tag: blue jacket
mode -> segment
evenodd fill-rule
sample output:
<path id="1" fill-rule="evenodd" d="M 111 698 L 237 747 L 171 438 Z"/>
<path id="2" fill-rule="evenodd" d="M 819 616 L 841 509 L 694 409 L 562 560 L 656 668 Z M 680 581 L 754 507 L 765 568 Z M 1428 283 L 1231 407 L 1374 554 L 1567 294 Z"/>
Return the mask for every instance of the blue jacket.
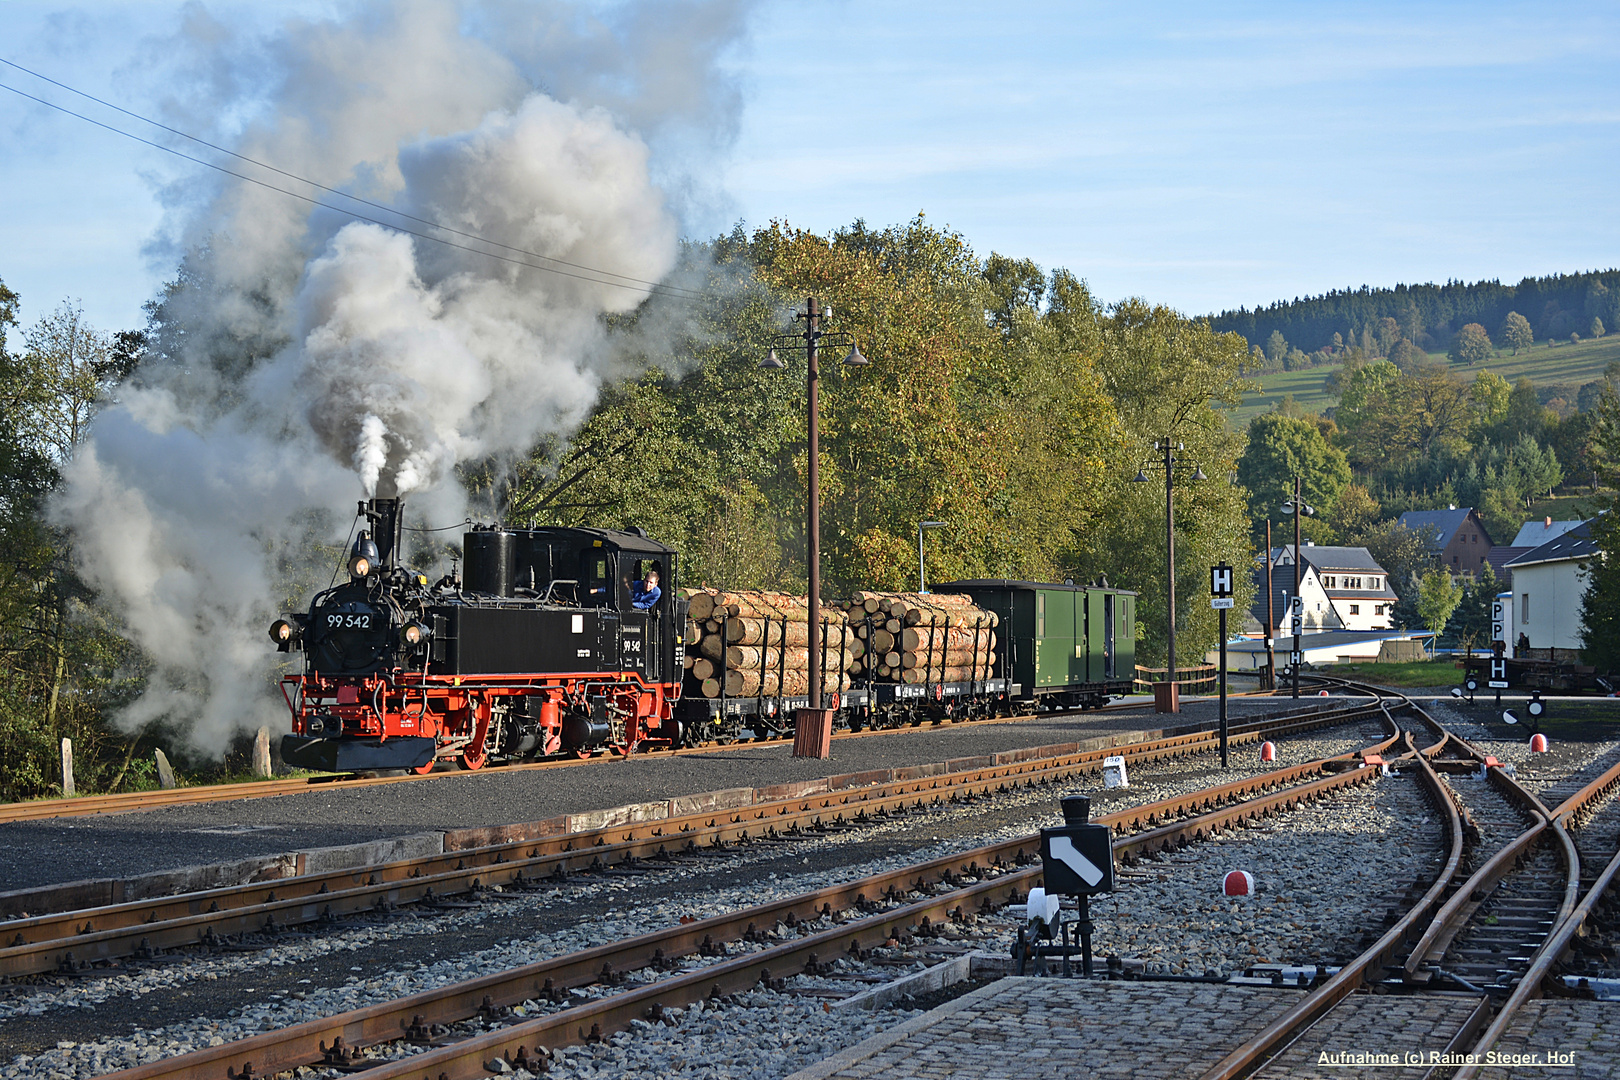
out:
<path id="1" fill-rule="evenodd" d="M 655 584 L 650 588 L 646 587 L 644 581 L 637 581 L 632 584 L 631 594 L 632 606 L 639 610 L 647 610 L 655 606 L 661 596 L 661 588 Z"/>

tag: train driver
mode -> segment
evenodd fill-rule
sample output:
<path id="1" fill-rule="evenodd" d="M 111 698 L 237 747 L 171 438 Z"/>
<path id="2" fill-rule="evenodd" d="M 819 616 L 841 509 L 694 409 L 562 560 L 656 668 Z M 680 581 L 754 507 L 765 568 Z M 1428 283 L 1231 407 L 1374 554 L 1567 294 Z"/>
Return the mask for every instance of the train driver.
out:
<path id="1" fill-rule="evenodd" d="M 660 565 L 656 560 L 646 572 L 643 580 L 632 583 L 631 594 L 632 606 L 638 610 L 648 610 L 654 607 L 661 597 L 660 578 Z"/>

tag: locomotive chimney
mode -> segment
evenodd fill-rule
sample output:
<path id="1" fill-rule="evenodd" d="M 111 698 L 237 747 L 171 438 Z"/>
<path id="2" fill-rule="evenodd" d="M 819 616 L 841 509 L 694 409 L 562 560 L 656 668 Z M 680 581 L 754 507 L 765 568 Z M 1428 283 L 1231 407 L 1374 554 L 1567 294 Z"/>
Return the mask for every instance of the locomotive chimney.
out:
<path id="1" fill-rule="evenodd" d="M 402 500 L 397 498 L 372 498 L 366 505 L 366 515 L 373 525 L 373 537 L 378 549 L 381 569 L 390 569 L 397 564 L 396 555 L 402 544 L 403 514 Z"/>

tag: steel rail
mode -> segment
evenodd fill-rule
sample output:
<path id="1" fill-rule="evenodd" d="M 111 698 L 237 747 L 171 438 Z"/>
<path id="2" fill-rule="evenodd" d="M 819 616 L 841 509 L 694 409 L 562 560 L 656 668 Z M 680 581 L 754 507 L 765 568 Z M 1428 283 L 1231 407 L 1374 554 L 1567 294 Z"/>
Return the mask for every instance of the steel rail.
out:
<path id="1" fill-rule="evenodd" d="M 1429 759 L 1451 745 L 1482 765 L 1488 758 L 1473 745 L 1449 732 L 1405 694 L 1392 693 L 1443 737 L 1439 744 L 1412 755 L 1433 798 L 1446 809 L 1452 849 L 1446 865 L 1423 897 L 1369 949 L 1201 1076 L 1201 1080 L 1235 1080 L 1253 1071 L 1306 1029 L 1324 1019 L 1338 1003 L 1389 967 L 1426 912 L 1436 912 L 1403 967 L 1410 975 L 1414 959 L 1419 961 L 1475 894 L 1473 884 L 1505 873 L 1508 862 L 1527 849 L 1552 821 L 1554 816 L 1537 797 L 1498 769 L 1488 770 L 1492 782 L 1504 787 L 1537 819 L 1531 828 L 1503 848 L 1438 910 L 1434 910 L 1460 868 L 1463 849 L 1462 817 L 1453 790 L 1441 781 Z M 1578 888 L 1579 864 L 1566 830 L 1560 827 L 1572 884 L 1567 883 L 1561 914 L 1571 908 L 1573 888 Z M 1453 1042 L 1465 1040 L 1488 1016 L 1488 1002 L 1481 1002 Z M 1505 1007 L 1479 1042 L 1478 1050 L 1492 1045 L 1511 1018 Z M 1534 956 L 1547 962 L 1549 938 Z M 1458 1080 L 1478 1076 L 1476 1069 L 1457 1073 Z M 1615 781 L 1607 772 L 1600 780 Z"/>
<path id="2" fill-rule="evenodd" d="M 534 842 L 483 850 L 484 858 L 431 873 L 426 870 L 458 859 L 454 854 L 387 865 L 388 875 L 357 884 L 366 871 L 343 871 L 285 882 L 303 885 L 296 895 L 278 897 L 261 885 L 168 900 L 159 905 L 124 904 L 120 913 L 128 926 L 97 931 L 80 912 L 48 921 L 60 936 L 0 949 L 0 969 L 21 975 L 148 950 L 194 945 L 211 937 L 280 928 L 459 894 L 490 886 L 525 888 L 545 881 L 540 875 L 528 876 L 531 871 L 569 872 L 627 865 L 651 854 L 666 853 L 668 842 L 684 842 L 686 851 L 698 846 L 700 836 L 714 848 L 733 841 L 770 837 L 784 820 L 796 825 L 813 816 L 818 823 L 826 807 L 801 805 L 797 813 L 772 818 L 769 805 L 752 818 L 736 815 L 725 825 L 712 820 L 688 833 L 656 833 L 618 843 L 574 844 L 579 837 L 550 839 L 552 850 L 540 855 Z M 1320 771 L 1331 758 L 1211 788 L 1204 805 L 1240 799 Z M 1122 812 L 1121 831 L 1153 827 L 1178 812 L 1171 799 Z M 920 781 L 913 791 L 853 802 L 864 816 L 908 805 L 925 805 L 914 796 L 925 787 Z M 1004 778 L 971 776 L 979 782 L 951 791 L 952 802 L 1006 788 Z M 1031 786 L 1088 770 L 1083 766 L 1023 772 L 1018 786 Z M 228 899 L 264 895 L 266 899 L 233 909 L 210 910 L 222 893 Z M 514 846 L 533 848 L 528 857 L 502 860 L 499 853 Z M 5 923 L 7 934 L 14 927 L 48 924 L 46 918 Z M 930 791 L 949 779 L 942 777 L 927 786 Z M 936 791 L 932 803 L 944 801 Z"/>
<path id="3" fill-rule="evenodd" d="M 1117 747 L 754 804 L 718 813 L 711 811 L 401 860 L 368 868 L 354 868 L 27 918 L 0 923 L 0 976 L 28 975 L 210 941 L 221 936 L 272 930 L 447 896 L 494 885 L 526 887 L 535 881 L 528 874 L 564 874 L 673 854 L 706 846 L 715 847 L 813 830 L 916 806 L 962 801 L 1096 771 L 1104 757 L 1122 750 L 1139 761 L 1182 755 L 1201 746 L 1195 736 L 1179 736 L 1130 747 Z M 1228 800 L 1247 796 L 1276 781 L 1251 777 L 1212 789 L 1212 797 Z M 1139 815 L 1128 828 L 1152 827 L 1141 824 Z"/>
<path id="4" fill-rule="evenodd" d="M 1474 910 L 1514 868 L 1515 864 L 1541 840 L 1551 823 L 1551 814 L 1538 798 L 1497 769 L 1488 772 L 1489 782 L 1505 788 L 1508 795 L 1520 804 L 1531 817 L 1529 826 L 1495 853 L 1459 886 L 1449 900 L 1437 912 L 1402 966 L 1408 977 L 1416 974 L 1438 943 L 1448 942 L 1468 920 Z"/>
<path id="5" fill-rule="evenodd" d="M 281 796 L 291 794 L 446 779 L 483 774 L 484 769 L 384 776 L 337 773 L 309 777 L 145 791 L 44 799 L 0 804 L 0 823 L 142 811 L 177 805 Z M 571 758 L 519 763 L 490 767 L 504 773 L 580 767 L 623 759 L 609 755 L 585 759 Z M 942 722 L 916 727 L 869 728 L 858 731 L 834 732 L 834 740 L 903 734 L 914 731 L 930 731 L 946 725 Z M 713 744 L 636 753 L 637 758 L 670 757 L 730 751 L 736 744 Z M 949 723 L 992 724 L 1014 723 L 1037 718 L 1050 719 L 1067 715 L 1031 713 L 1005 717 L 989 717 L 978 720 L 953 720 Z M 1141 705 L 1120 703 L 1092 711 L 1130 710 Z M 785 743 L 789 736 L 753 740 L 749 743 Z M 1265 696 L 1242 694 L 1229 696 Z"/>
<path id="6" fill-rule="evenodd" d="M 1531 964 L 1495 1017 L 1469 1052 L 1480 1058 L 1495 1047 L 1519 1012 L 1528 1002 L 1540 996 L 1558 964 L 1562 962 L 1593 912 L 1620 873 L 1620 850 L 1609 860 L 1592 885 L 1556 924 L 1552 932 L 1533 956 Z M 1620 783 L 1620 761 L 1562 803 L 1555 810 L 1555 827 L 1573 851 L 1573 843 L 1568 831 L 1590 810 L 1594 803 Z M 1455 1080 L 1474 1080 L 1479 1074 L 1479 1066 L 1465 1064 L 1455 1075 Z M 1578 891 L 1578 855 L 1575 876 Z M 1566 889 L 1566 905 L 1571 896 Z"/>
<path id="7" fill-rule="evenodd" d="M 1450 844 L 1447 862 L 1424 895 L 1371 947 L 1342 967 L 1339 971 L 1202 1074 L 1201 1080 L 1231 1080 L 1246 1075 L 1278 1051 L 1299 1028 L 1316 1023 L 1354 991 L 1381 975 L 1426 912 L 1434 908 L 1460 867 L 1464 843 L 1461 814 L 1436 772 L 1424 756 L 1415 752 L 1410 759 L 1418 766 L 1423 783 L 1438 807 L 1444 809 Z M 1408 734 L 1407 746 L 1413 745 Z"/>
<path id="8" fill-rule="evenodd" d="M 159 1061 L 117 1074 L 122 1080 L 216 1080 L 237 1063 L 261 1076 L 319 1062 L 326 1047 L 339 1038 L 351 1049 L 398 1039 L 409 1026 L 451 1023 L 476 1015 L 480 1009 L 511 1006 L 553 990 L 600 981 L 604 963 L 617 973 L 657 964 L 701 949 L 703 938 L 734 940 L 750 925 L 762 926 L 866 907 L 871 900 L 919 890 L 957 873 L 978 876 L 997 866 L 1031 858 L 1039 836 L 1029 835 L 774 902 L 507 971 Z M 741 989 L 755 984 L 764 968 L 786 973 L 811 953 L 830 958 L 851 942 L 885 942 L 898 926 L 1008 899 L 1040 880 L 1041 869 L 1034 865 L 765 951 L 598 1000 L 440 1050 L 407 1059 L 406 1071 L 432 1064 L 451 1077 L 484 1076 L 482 1055 L 501 1054 L 516 1057 L 520 1049 L 550 1040 L 557 1044 L 587 1039 L 587 1024 L 609 1029 L 642 1016 L 648 1001 L 677 1006 L 710 993 L 714 987 Z M 1364 765 L 1139 833 L 1116 843 L 1116 851 L 1166 850 L 1227 824 L 1238 823 L 1375 779 L 1377 767 Z M 1188 805 L 1198 805 L 1202 791 L 1177 798 Z M 1115 826 L 1113 815 L 1102 815 L 1097 822 Z"/>
<path id="9" fill-rule="evenodd" d="M 91 959 L 110 959 L 119 953 L 109 945 L 117 928 L 139 928 L 149 946 L 164 947 L 187 942 L 153 937 L 169 921 L 245 907 L 319 897 L 336 914 L 353 910 L 349 897 L 336 897 L 366 882 L 373 887 L 518 860 L 553 857 L 543 868 L 577 868 L 577 861 L 553 858 L 580 848 L 596 848 L 597 857 L 641 858 L 663 849 L 672 839 L 688 847 L 698 840 L 718 844 L 752 837 L 752 822 L 762 832 L 820 822 L 815 810 L 841 821 L 847 809 L 859 814 L 882 813 L 921 792 L 937 801 L 976 797 L 988 792 L 990 783 L 1028 785 L 1097 770 L 1103 758 L 1118 753 L 1139 763 L 1186 755 L 1213 746 L 1211 733 L 1196 733 L 1125 745 L 923 777 L 755 803 L 730 810 L 708 811 L 532 839 L 518 840 L 361 868 L 338 870 L 88 908 L 78 908 L 0 923 L 0 975 L 15 975 L 53 968 L 58 959 L 43 965 L 15 951 L 24 947 L 36 955 L 56 940 L 92 948 Z M 1351 720 L 1365 709 L 1315 713 L 1308 721 L 1290 721 L 1289 730 Z M 1281 730 L 1273 723 L 1260 732 L 1240 732 L 1232 738 L 1244 743 Z M 49 905 L 49 893 L 30 903 Z M 223 932 L 239 934 L 244 925 Z"/>

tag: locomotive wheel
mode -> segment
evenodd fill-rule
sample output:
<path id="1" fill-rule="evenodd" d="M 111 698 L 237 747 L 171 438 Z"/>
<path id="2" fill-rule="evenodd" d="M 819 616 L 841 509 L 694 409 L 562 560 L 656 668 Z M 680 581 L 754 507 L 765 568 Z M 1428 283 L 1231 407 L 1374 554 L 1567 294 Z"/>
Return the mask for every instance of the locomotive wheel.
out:
<path id="1" fill-rule="evenodd" d="M 465 771 L 476 771 L 482 768 L 487 760 L 487 751 L 482 746 L 475 754 L 470 746 L 464 750 L 457 760 L 459 766 Z"/>

